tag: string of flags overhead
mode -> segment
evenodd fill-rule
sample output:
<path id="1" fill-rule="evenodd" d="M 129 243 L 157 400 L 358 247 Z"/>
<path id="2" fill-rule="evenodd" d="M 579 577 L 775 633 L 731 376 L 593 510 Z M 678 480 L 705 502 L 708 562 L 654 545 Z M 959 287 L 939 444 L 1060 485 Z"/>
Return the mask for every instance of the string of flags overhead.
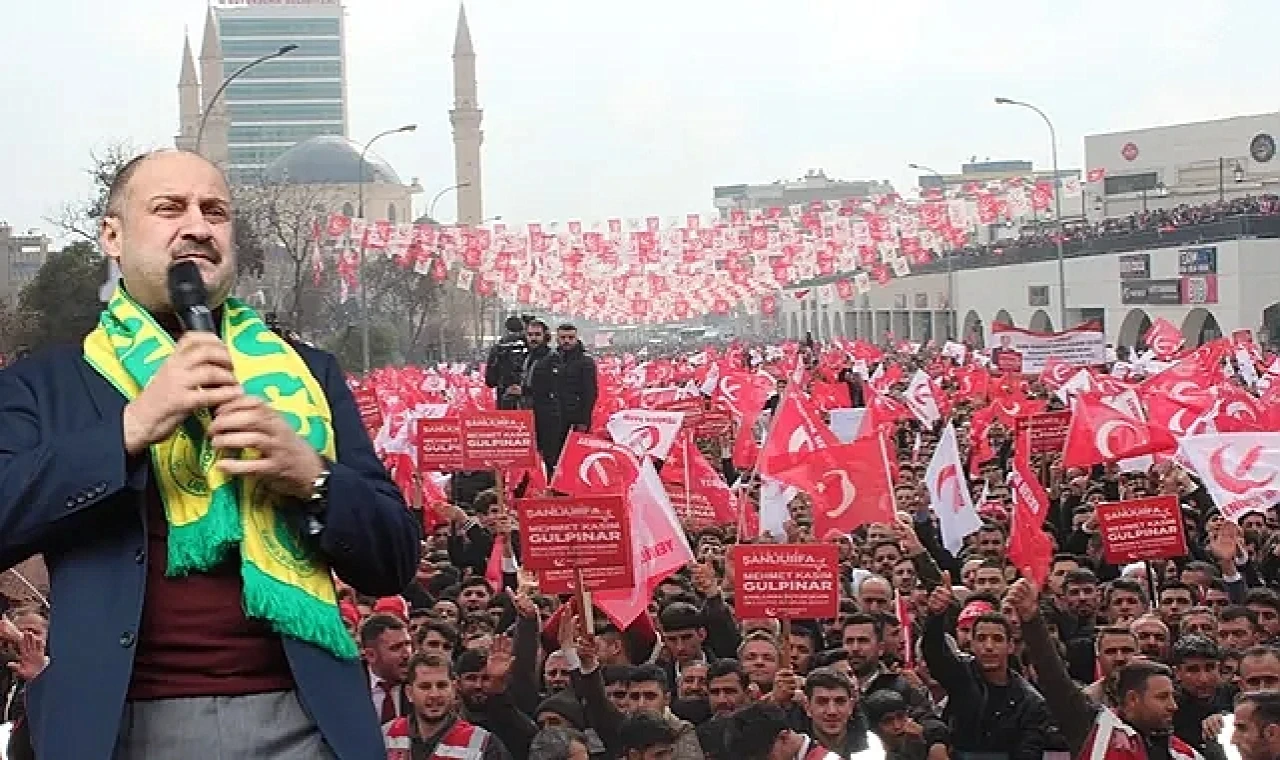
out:
<path id="1" fill-rule="evenodd" d="M 815 288 L 819 302 L 829 303 L 868 293 L 874 284 L 883 285 L 968 244 L 978 226 L 1029 221 L 1054 206 L 1052 180 L 1017 177 L 925 190 L 918 200 L 893 194 L 756 209 L 730 209 L 724 219 L 707 220 L 697 213 L 678 218 L 612 218 L 589 226 L 577 221 L 472 227 L 390 223 L 335 214 L 316 222 L 312 274 L 317 285 L 324 283 L 326 262 L 332 262 L 343 301 L 358 289 L 360 253 L 384 256 L 404 268 L 483 297 L 612 324 L 661 323 L 742 310 L 772 316 L 778 311 L 778 292 L 821 278 L 834 278 Z M 1083 191 L 1080 179 L 1062 178 L 1062 200 L 1080 200 Z M 1088 171 L 1086 182 L 1101 182 L 1106 174 L 1102 169 Z"/>

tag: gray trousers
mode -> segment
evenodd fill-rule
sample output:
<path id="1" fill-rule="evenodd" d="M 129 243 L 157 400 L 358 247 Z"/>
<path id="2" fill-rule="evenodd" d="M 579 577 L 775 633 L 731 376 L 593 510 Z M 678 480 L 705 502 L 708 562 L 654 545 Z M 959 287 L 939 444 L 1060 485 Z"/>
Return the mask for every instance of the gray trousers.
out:
<path id="1" fill-rule="evenodd" d="M 203 697 L 131 702 L 126 703 L 113 760 L 188 760 L 195 757 L 210 760 L 334 760 L 334 756 L 312 720 L 302 708 L 293 691 L 234 697 Z"/>

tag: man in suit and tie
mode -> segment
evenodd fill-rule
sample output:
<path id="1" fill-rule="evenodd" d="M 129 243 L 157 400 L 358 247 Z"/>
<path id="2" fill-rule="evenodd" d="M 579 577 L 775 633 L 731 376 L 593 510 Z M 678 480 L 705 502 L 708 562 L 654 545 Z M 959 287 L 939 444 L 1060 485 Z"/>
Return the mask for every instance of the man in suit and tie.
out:
<path id="1" fill-rule="evenodd" d="M 379 717 L 379 723 L 384 725 L 408 713 L 410 705 L 405 696 L 405 685 L 408 674 L 408 664 L 414 649 L 407 624 L 390 614 L 374 614 L 365 620 L 360 629 L 361 655 L 368 669 L 370 690 L 373 706 Z"/>
<path id="2" fill-rule="evenodd" d="M 0 569 L 41 552 L 50 571 L 51 607 L 47 667 L 26 688 L 27 711 L 36 755 L 46 760 L 225 757 L 365 759 L 385 756 L 357 645 L 344 626 L 335 600 L 334 574 L 365 595 L 396 595 L 413 579 L 419 552 L 420 529 L 375 454 L 334 357 L 276 335 L 244 304 L 229 296 L 237 272 L 229 188 L 221 171 L 197 154 L 167 150 L 140 156 L 121 169 L 109 192 L 99 243 L 124 276 L 96 328 L 81 345 L 44 350 L 0 373 Z M 180 259 L 196 263 L 218 333 L 184 331 L 168 298 L 167 272 Z"/>

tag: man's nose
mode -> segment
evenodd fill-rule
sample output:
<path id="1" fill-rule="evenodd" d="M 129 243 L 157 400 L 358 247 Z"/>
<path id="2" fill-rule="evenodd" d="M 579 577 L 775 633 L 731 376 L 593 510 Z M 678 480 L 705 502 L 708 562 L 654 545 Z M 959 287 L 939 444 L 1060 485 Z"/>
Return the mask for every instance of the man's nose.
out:
<path id="1" fill-rule="evenodd" d="M 182 237 L 186 239 L 204 243 L 213 237 L 213 227 L 208 221 L 202 209 L 197 205 L 192 205 L 187 211 L 183 218 Z"/>

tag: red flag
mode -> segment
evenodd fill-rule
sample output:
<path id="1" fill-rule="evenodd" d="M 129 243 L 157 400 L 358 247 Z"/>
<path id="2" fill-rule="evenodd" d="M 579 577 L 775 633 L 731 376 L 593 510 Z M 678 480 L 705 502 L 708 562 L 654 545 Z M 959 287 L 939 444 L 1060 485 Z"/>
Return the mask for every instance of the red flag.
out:
<path id="1" fill-rule="evenodd" d="M 720 474 L 693 444 L 689 436 L 682 434 L 672 448 L 660 474 L 677 513 L 681 518 L 699 526 L 732 524 L 738 519 L 739 509 L 736 496 Z"/>
<path id="2" fill-rule="evenodd" d="M 1175 355 L 1181 348 L 1185 341 L 1181 331 L 1174 325 L 1163 317 L 1158 317 L 1152 324 L 1143 337 L 1143 341 L 1160 360 L 1167 360 Z"/>
<path id="3" fill-rule="evenodd" d="M 658 584 L 693 560 L 694 556 L 660 480 L 650 460 L 644 459 L 625 493 L 632 518 L 631 528 L 636 585 L 631 590 L 601 591 L 593 593 L 593 601 L 620 629 L 624 629 L 645 611 Z"/>
<path id="4" fill-rule="evenodd" d="M 503 588 L 503 557 L 507 538 L 505 534 L 499 534 L 494 537 L 492 549 L 486 565 L 485 578 L 494 594 L 499 593 Z"/>
<path id="5" fill-rule="evenodd" d="M 789 471 L 803 469 L 808 454 L 839 444 L 838 440 L 830 429 L 821 420 L 817 411 L 801 392 L 790 386 L 783 396 L 779 404 L 769 432 L 758 458 L 758 471 L 787 483 Z"/>
<path id="6" fill-rule="evenodd" d="M 846 444 L 839 444 L 805 455 L 803 470 L 790 470 L 792 478 L 784 482 L 806 491 L 813 500 L 813 530 L 815 535 L 824 536 L 833 529 L 846 534 L 867 523 L 893 524 L 896 512 L 888 454 L 883 435 L 870 435 Z"/>
<path id="7" fill-rule="evenodd" d="M 1018 440 L 1010 485 L 1014 506 L 1010 527 L 1008 555 L 1020 572 L 1041 587 L 1046 582 L 1051 564 L 1053 549 L 1051 539 L 1042 531 L 1049 507 L 1048 496 L 1029 466 L 1029 437 L 1024 435 L 1022 440 Z"/>
<path id="8" fill-rule="evenodd" d="M 549 484 L 551 489 L 573 496 L 582 496 L 596 494 L 623 494 L 636 479 L 639 471 L 639 464 L 633 452 L 624 446 L 572 430 L 567 438 L 556 468 Z"/>
<path id="9" fill-rule="evenodd" d="M 1174 450 L 1178 444 L 1168 430 L 1112 407 L 1096 394 L 1085 394 L 1077 398 L 1072 414 L 1062 460 L 1063 468 L 1086 467 L 1105 462 L 1111 462 Z"/>

